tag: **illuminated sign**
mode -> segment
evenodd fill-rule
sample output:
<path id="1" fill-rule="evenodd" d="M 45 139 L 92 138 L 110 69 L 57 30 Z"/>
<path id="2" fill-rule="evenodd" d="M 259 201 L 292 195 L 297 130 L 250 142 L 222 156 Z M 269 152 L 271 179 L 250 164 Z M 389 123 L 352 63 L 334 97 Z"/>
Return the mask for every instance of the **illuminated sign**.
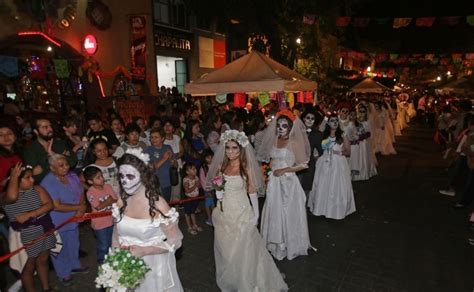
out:
<path id="1" fill-rule="evenodd" d="M 94 35 L 88 34 L 84 39 L 83 44 L 83 48 L 88 55 L 92 55 L 96 53 L 98 48 L 98 45 L 97 40 Z"/>

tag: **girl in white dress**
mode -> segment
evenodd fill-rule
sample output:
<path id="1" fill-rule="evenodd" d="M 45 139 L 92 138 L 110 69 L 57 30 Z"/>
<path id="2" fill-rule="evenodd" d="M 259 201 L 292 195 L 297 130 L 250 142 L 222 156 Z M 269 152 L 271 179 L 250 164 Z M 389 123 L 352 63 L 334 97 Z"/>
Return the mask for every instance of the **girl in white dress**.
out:
<path id="1" fill-rule="evenodd" d="M 365 105 L 359 104 L 357 108 L 357 119 L 361 127 L 358 127 L 359 144 L 360 158 L 359 173 L 352 176 L 353 181 L 367 180 L 373 176 L 377 175 L 377 160 L 375 155 L 372 150 L 371 135 L 371 129 L 369 121 L 367 119 L 367 109 Z M 353 154 L 352 147 L 351 149 L 351 157 Z"/>
<path id="2" fill-rule="evenodd" d="M 278 261 L 286 258 L 290 260 L 301 255 L 307 255 L 310 244 L 305 204 L 306 200 L 305 193 L 295 173 L 306 168 L 311 152 L 304 124 L 287 109 L 279 112 L 267 128 L 262 142 L 257 152 L 257 158 L 262 161 L 271 161 L 272 172 L 269 176 L 265 203 L 263 208 L 261 226 L 261 233 L 269 251 Z"/>
<path id="3" fill-rule="evenodd" d="M 334 219 L 343 219 L 348 215 L 356 211 L 349 166 L 346 157 L 350 155 L 350 144 L 347 138 L 343 134 L 339 126 L 337 115 L 333 114 L 329 118 L 323 136 L 322 146 L 324 150 L 324 155 L 317 160 L 315 176 L 313 183 L 313 187 L 308 198 L 308 207 L 313 215 Z"/>
<path id="4" fill-rule="evenodd" d="M 236 130 L 228 130 L 222 134 L 220 141 L 206 178 L 205 189 L 209 190 L 213 188 L 212 180 L 219 175 L 225 178 L 224 192 L 216 191 L 219 201 L 217 207 L 213 209 L 212 220 L 214 227 L 214 251 L 216 266 L 216 281 L 221 291 L 256 291 L 287 291 L 288 288 L 272 258 L 266 249 L 265 244 L 256 226 L 259 216 L 259 212 L 257 194 L 264 191 L 264 183 L 258 163 L 255 158 L 253 149 L 244 133 Z"/>
<path id="5" fill-rule="evenodd" d="M 151 169 L 147 165 L 149 161 L 149 156 L 137 149 L 130 149 L 118 160 L 120 181 L 123 192 L 120 199 L 113 209 L 113 215 L 116 221 L 113 239 L 113 246 L 128 249 L 134 256 L 142 257 L 151 270 L 146 274 L 144 279 L 134 291 L 139 292 L 159 291 L 174 292 L 179 292 L 183 291 L 177 272 L 174 252 L 180 247 L 183 236 L 178 226 L 178 214 L 174 208 L 170 208 L 166 201 L 159 194 L 159 182 Z"/>

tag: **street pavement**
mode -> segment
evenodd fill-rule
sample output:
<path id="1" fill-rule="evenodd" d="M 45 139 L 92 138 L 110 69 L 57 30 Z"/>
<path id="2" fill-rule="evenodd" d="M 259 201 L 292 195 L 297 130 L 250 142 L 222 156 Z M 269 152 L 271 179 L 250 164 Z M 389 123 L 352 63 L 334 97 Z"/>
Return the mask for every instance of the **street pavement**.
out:
<path id="1" fill-rule="evenodd" d="M 457 198 L 440 195 L 437 191 L 446 184 L 445 172 L 448 162 L 442 159 L 439 149 L 432 141 L 432 130 L 412 124 L 396 141 L 397 156 L 379 157 L 379 175 L 368 181 L 353 183 L 357 212 L 340 221 L 326 219 L 308 214 L 309 228 L 312 245 L 317 248 L 317 252 L 310 251 L 308 256 L 299 257 L 291 261 L 285 260 L 277 262 L 280 271 L 285 274 L 290 291 L 433 291 L 474 291 L 474 248 L 468 244 L 468 238 L 474 237 L 474 233 L 468 223 L 468 209 L 456 210 L 452 208 L 462 191 L 462 183 L 458 187 Z M 215 283 L 215 272 L 213 250 L 213 229 L 204 224 L 204 214 L 200 214 L 198 218 L 204 231 L 196 236 L 188 235 L 184 220 L 180 223 L 184 236 L 183 247 L 178 256 L 177 268 L 185 291 L 202 292 L 220 291 Z M 52 286 L 61 291 L 95 291 L 94 279 L 97 271 L 95 263 L 95 241 L 89 227 L 84 225 L 81 229 L 81 246 L 89 255 L 81 261 L 92 268 L 88 274 L 75 275 L 73 285 L 69 287 L 62 287 L 51 270 Z"/>

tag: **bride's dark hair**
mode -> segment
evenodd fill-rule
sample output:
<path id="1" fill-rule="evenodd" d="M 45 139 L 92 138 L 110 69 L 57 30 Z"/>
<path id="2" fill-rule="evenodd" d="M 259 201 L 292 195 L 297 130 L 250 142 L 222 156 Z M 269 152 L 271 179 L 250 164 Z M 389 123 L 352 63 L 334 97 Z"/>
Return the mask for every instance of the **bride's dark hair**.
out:
<path id="1" fill-rule="evenodd" d="M 237 144 L 239 148 L 240 151 L 239 158 L 240 163 L 239 168 L 240 176 L 245 180 L 247 184 L 247 189 L 249 185 L 249 179 L 247 169 L 248 166 L 245 152 L 243 148 L 237 141 L 233 140 L 229 140 L 227 143 L 231 141 Z M 221 173 L 224 173 L 225 169 L 229 165 L 230 161 L 227 156 L 228 155 L 224 155 L 224 156 L 221 169 Z M 224 147 L 226 146 L 225 144 Z"/>
<path id="2" fill-rule="evenodd" d="M 141 181 L 145 187 L 145 195 L 149 202 L 149 212 L 152 222 L 157 212 L 166 217 L 162 212 L 155 207 L 155 203 L 160 199 L 160 186 L 158 178 L 156 177 L 151 168 L 150 168 L 141 160 L 137 157 L 131 154 L 125 153 L 117 162 L 119 167 L 122 165 L 129 165 L 137 169 L 141 176 Z M 121 184 L 121 197 L 124 205 L 120 208 L 120 212 L 121 218 L 125 209 L 127 205 L 127 198 L 131 196 L 124 191 Z"/>

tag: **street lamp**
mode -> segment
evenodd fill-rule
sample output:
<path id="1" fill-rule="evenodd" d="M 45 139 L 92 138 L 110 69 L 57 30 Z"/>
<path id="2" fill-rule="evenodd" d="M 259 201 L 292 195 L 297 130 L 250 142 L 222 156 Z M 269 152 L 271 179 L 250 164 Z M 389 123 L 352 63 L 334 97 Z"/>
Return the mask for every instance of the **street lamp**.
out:
<path id="1" fill-rule="evenodd" d="M 298 45 L 301 44 L 302 41 L 300 37 L 299 36 L 296 40 L 296 42 Z"/>
<path id="2" fill-rule="evenodd" d="M 435 79 L 438 81 L 441 81 L 441 76 L 439 76 Z"/>
<path id="3" fill-rule="evenodd" d="M 449 71 L 447 71 L 447 76 L 451 76 L 451 72 Z"/>
<path id="4" fill-rule="evenodd" d="M 369 65 L 367 68 L 367 72 L 371 72 L 371 67 Z"/>

